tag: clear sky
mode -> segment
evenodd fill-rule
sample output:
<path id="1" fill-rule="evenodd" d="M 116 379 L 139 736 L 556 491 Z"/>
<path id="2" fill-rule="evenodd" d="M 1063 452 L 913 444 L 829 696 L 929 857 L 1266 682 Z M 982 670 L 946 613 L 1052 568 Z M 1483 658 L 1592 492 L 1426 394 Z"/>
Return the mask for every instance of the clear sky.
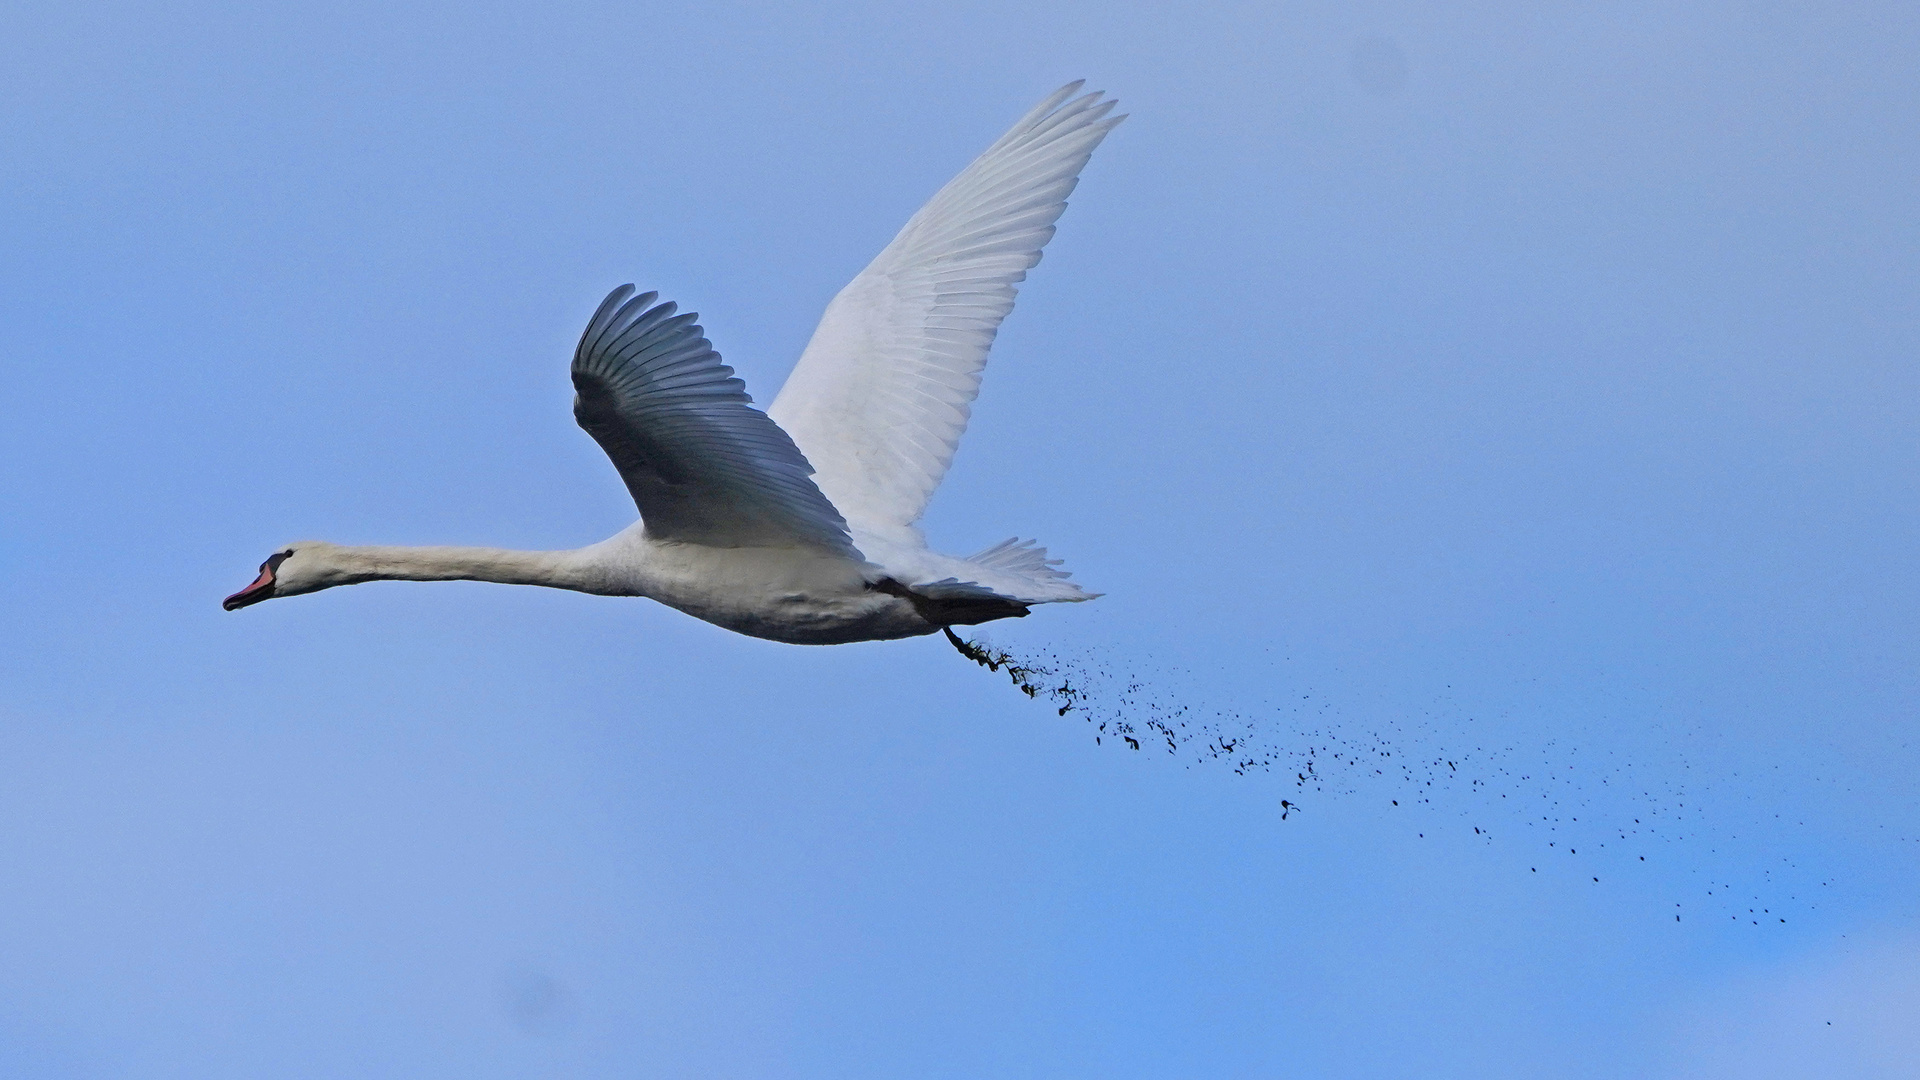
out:
<path id="1" fill-rule="evenodd" d="M 1737 3 L 938 4 L 12 4 L 0 48 L 0 862 L 0 1074 L 58 1078 L 1911 1076 L 1920 1054 L 1920 577 L 1920 224 L 1920 18 L 1911 4 Z M 973 426 L 926 525 L 947 551 L 1035 535 L 1106 598 L 993 628 L 994 641 L 1087 674 L 1088 701 L 1064 718 L 931 640 L 813 649 L 742 639 L 653 604 L 486 585 L 379 584 L 225 613 L 218 606 L 284 540 L 576 547 L 625 527 L 634 511 L 610 465 L 571 420 L 566 366 L 577 333 L 608 288 L 630 280 L 699 311 L 716 346 L 768 403 L 827 301 L 934 190 L 1048 90 L 1082 76 L 1132 114 L 1099 151 L 997 345 Z M 1267 771 L 1095 738 L 1098 722 L 1172 716 L 1241 733 Z"/>

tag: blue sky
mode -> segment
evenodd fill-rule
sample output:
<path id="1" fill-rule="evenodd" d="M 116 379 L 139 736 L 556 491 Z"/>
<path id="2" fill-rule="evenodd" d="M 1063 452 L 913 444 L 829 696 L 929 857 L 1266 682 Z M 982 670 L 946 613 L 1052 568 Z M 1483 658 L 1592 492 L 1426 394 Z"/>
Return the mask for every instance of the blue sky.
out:
<path id="1" fill-rule="evenodd" d="M 1904 1076 L 1920 1053 L 1920 749 L 1915 746 L 1919 239 L 1913 214 L 1920 19 L 1902 5 L 1731 4 L 1050 6 L 454 5 L 24 5 L 0 42 L 0 452 L 0 768 L 0 1072 L 50 1077 Z M 927 197 L 1046 91 L 1083 76 L 1133 114 L 1102 147 L 999 340 L 970 433 L 926 523 L 938 547 L 966 552 L 1015 533 L 1040 537 L 1105 599 L 993 627 L 992 640 L 1087 676 L 1085 709 L 1061 718 L 931 640 L 810 650 L 739 638 L 649 603 L 478 585 L 372 585 L 225 614 L 217 604 L 284 540 L 572 547 L 613 533 L 633 515 L 615 473 L 569 416 L 568 355 L 600 296 L 626 280 L 692 307 L 761 403 L 769 402 L 825 304 Z M 1093 739 L 1098 722 L 1185 711 L 1289 765 L 1261 772 Z M 1390 752 L 1405 774 L 1325 757 L 1336 746 Z"/>

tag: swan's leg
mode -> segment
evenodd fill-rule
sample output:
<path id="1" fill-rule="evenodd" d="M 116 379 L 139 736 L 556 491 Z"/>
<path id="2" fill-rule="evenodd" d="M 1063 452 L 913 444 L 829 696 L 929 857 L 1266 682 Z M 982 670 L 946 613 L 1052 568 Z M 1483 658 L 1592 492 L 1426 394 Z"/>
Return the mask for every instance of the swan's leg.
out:
<path id="1" fill-rule="evenodd" d="M 957 636 L 949 626 L 942 626 L 942 631 L 948 640 L 961 655 L 991 670 L 998 670 L 1003 659 L 991 656 L 977 647 Z"/>
<path id="2" fill-rule="evenodd" d="M 968 658 L 978 660 L 977 650 L 973 649 L 953 632 L 949 626 L 942 626 L 942 632 L 955 649 Z"/>

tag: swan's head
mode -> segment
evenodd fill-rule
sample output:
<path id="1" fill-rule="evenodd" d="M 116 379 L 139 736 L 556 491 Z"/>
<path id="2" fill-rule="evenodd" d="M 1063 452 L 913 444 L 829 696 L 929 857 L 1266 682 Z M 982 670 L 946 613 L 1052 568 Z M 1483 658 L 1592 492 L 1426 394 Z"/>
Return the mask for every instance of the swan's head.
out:
<path id="1" fill-rule="evenodd" d="M 309 593 L 348 582 L 349 577 L 331 556 L 335 545 L 318 542 L 300 542 L 283 546 L 260 565 L 258 576 L 251 584 L 223 600 L 223 608 L 231 611 L 273 598 Z"/>

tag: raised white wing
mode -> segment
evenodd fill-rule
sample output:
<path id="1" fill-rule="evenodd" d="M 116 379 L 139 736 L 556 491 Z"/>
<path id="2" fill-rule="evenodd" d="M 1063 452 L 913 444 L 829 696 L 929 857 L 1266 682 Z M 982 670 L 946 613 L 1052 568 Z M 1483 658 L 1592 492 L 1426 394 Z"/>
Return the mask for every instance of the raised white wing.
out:
<path id="1" fill-rule="evenodd" d="M 810 479 L 811 467 L 786 433 L 763 413 L 751 407 L 742 383 L 711 347 L 693 313 L 676 315 L 673 302 L 654 305 L 658 293 L 639 294 L 631 284 L 616 288 L 601 305 L 581 338 L 572 367 L 576 419 L 612 460 L 633 497 L 649 536 L 721 547 L 814 546 L 858 559 L 843 519 Z"/>
<path id="2" fill-rule="evenodd" d="M 905 539 L 944 476 L 965 428 L 992 342 L 1016 295 L 1016 285 L 1037 262 L 1092 151 L 1123 116 L 1107 117 L 1115 103 L 1096 92 L 1072 98 L 1083 83 L 1075 82 L 1050 95 L 933 197 L 878 256 L 830 303 L 804 354 L 768 412 L 805 452 L 820 488 L 855 527 Z"/>

